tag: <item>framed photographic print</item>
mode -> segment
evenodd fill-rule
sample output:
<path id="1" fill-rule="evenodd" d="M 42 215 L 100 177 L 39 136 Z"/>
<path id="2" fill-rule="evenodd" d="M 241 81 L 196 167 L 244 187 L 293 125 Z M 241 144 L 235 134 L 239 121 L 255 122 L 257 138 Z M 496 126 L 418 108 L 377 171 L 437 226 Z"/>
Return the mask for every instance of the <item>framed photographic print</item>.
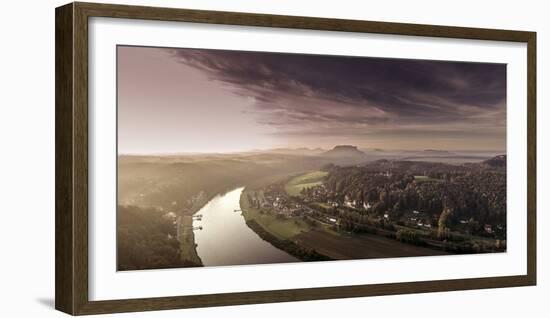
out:
<path id="1" fill-rule="evenodd" d="M 56 9 L 56 309 L 75 315 L 291 301 L 536 285 L 536 34 L 531 32 L 349 20 L 83 3 L 71 3 Z"/>

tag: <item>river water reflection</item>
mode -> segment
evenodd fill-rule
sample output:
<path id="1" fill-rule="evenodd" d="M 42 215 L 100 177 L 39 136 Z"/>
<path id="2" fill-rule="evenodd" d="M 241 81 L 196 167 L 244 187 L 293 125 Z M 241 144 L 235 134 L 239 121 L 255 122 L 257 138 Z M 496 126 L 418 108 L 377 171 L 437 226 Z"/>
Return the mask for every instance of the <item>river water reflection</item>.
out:
<path id="1" fill-rule="evenodd" d="M 235 265 L 298 262 L 296 258 L 264 241 L 253 231 L 247 225 L 240 211 L 240 196 L 244 188 L 238 188 L 221 195 L 216 196 L 194 215 L 202 215 L 202 219 L 193 221 L 193 227 L 202 227 L 202 230 L 196 229 L 194 231 L 197 252 L 204 266 Z"/>

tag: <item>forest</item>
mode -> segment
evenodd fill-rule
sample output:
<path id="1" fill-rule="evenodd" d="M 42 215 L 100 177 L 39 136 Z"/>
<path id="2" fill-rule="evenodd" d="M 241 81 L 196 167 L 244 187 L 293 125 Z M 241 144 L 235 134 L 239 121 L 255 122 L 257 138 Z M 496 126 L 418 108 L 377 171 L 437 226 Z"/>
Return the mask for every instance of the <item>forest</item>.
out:
<path id="1" fill-rule="evenodd" d="M 303 202 L 316 205 L 315 210 L 332 217 L 338 221 L 338 230 L 355 233 L 373 233 L 385 235 L 406 243 L 436 247 L 457 253 L 466 253 L 500 251 L 505 250 L 506 240 L 506 185 L 505 156 L 499 156 L 483 162 L 474 164 L 452 165 L 440 163 L 380 160 L 363 166 L 343 167 L 328 165 L 323 168 L 329 172 L 322 186 L 303 189 L 299 199 Z"/>
<path id="2" fill-rule="evenodd" d="M 200 266 L 200 264 L 193 263 L 183 259 L 180 256 L 179 242 L 176 238 L 176 229 L 172 218 L 165 216 L 162 211 L 155 208 L 141 208 L 134 206 L 119 206 L 117 218 L 118 223 L 117 230 L 117 242 L 118 246 L 117 261 L 117 266 L 118 270 L 131 270 L 150 269 L 171 268 L 191 266 Z"/>
<path id="3" fill-rule="evenodd" d="M 433 226 L 438 227 L 440 221 L 445 223 L 448 228 L 459 229 L 466 223 L 462 230 L 468 234 L 488 235 L 484 225 L 491 225 L 493 237 L 505 239 L 506 207 L 506 167 L 501 165 L 505 158 L 497 162 L 493 158 L 491 167 L 486 163 L 462 165 L 458 166 L 438 163 L 383 161 L 360 167 L 343 167 L 327 166 L 330 172 L 326 180 L 327 193 L 334 200 L 342 200 L 355 201 L 355 205 L 371 204 L 370 215 L 381 216 L 385 214 L 389 219 L 401 220 L 407 211 L 419 211 L 429 217 L 427 221 Z"/>

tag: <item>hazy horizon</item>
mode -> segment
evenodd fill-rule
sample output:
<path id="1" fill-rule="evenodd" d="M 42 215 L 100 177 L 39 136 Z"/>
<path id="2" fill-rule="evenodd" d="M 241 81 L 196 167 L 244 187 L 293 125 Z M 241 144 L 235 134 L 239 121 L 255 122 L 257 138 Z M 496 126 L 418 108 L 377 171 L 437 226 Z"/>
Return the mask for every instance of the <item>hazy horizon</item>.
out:
<path id="1" fill-rule="evenodd" d="M 119 152 L 117 156 L 163 156 L 186 155 L 212 155 L 217 154 L 221 155 L 240 154 L 259 152 L 270 152 L 278 150 L 301 150 L 314 152 L 315 151 L 321 151 L 321 152 L 330 150 L 337 146 L 342 146 L 340 145 L 334 145 L 333 147 L 327 148 L 322 148 L 298 147 L 294 148 L 290 147 L 280 147 L 257 149 L 253 149 L 238 151 L 228 151 L 224 152 L 220 151 L 206 151 L 202 152 L 194 151 L 159 152 L 129 152 L 125 153 Z M 431 148 L 427 149 L 387 149 L 364 147 L 353 145 L 349 146 L 356 146 L 358 150 L 363 151 L 396 152 L 418 152 L 437 151 L 448 152 L 452 154 L 487 153 L 502 154 L 506 154 L 506 149 L 486 149 L 482 150 L 462 149 L 435 149 Z"/>
<path id="2" fill-rule="evenodd" d="M 354 145 L 361 149 L 382 149 L 388 151 L 417 151 L 426 150 L 506 152 L 506 65 L 498 64 L 414 60 L 236 51 L 118 46 L 118 153 L 122 155 L 171 154 L 209 154 L 238 153 L 286 148 L 332 149 L 336 145 Z"/>

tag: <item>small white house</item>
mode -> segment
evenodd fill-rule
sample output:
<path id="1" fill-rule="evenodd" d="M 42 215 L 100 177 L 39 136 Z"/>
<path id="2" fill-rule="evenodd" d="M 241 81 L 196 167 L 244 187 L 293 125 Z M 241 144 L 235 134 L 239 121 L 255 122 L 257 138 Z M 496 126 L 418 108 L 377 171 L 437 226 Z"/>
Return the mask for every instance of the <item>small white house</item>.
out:
<path id="1" fill-rule="evenodd" d="M 372 206 L 369 202 L 365 202 L 364 201 L 363 206 L 365 210 L 369 210 Z"/>

